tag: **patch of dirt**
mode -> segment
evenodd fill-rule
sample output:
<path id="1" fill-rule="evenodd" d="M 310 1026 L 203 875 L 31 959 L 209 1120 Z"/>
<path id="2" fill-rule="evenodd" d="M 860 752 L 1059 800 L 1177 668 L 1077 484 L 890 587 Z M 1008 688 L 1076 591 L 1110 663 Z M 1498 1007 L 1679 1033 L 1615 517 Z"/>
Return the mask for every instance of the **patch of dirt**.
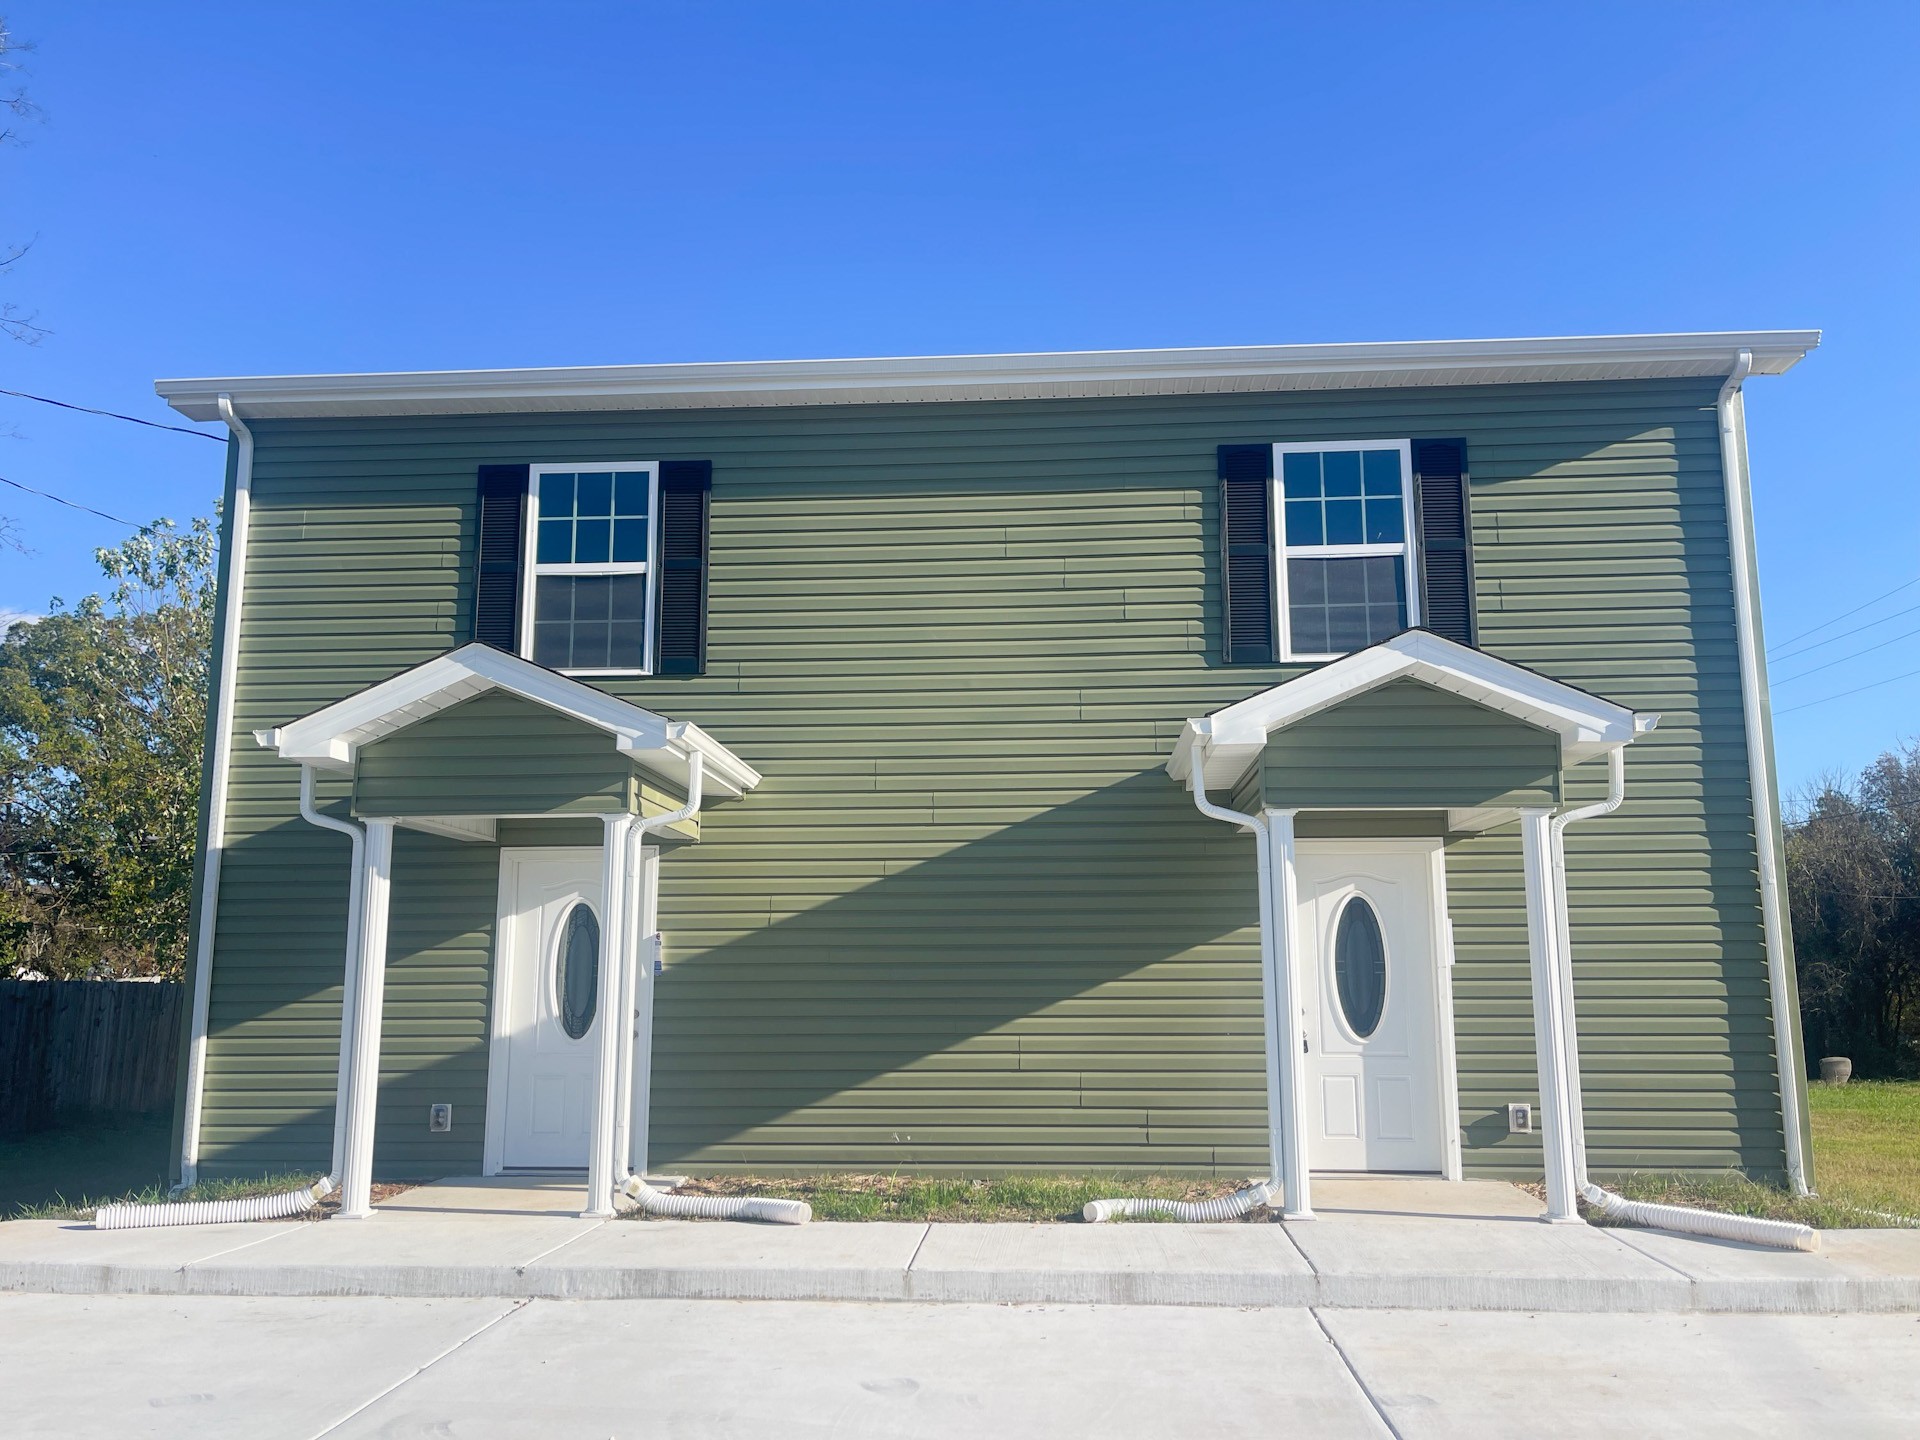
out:
<path id="1" fill-rule="evenodd" d="M 295 1218 L 306 1221 L 319 1221 L 332 1218 L 341 1207 L 340 1192 L 336 1191 L 316 1207 Z M 371 1198 L 375 1205 L 417 1187 L 415 1182 L 401 1183 L 377 1183 L 371 1186 Z"/>

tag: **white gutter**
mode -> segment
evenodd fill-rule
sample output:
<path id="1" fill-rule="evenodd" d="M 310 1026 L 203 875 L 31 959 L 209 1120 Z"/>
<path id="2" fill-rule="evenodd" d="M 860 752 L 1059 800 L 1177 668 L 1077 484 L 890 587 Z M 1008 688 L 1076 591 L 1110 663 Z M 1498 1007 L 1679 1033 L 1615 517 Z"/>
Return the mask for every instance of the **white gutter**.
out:
<path id="1" fill-rule="evenodd" d="M 344 1171 L 352 1069 L 352 1041 L 358 1018 L 355 1012 L 360 954 L 360 916 L 365 844 L 365 828 L 321 813 L 314 804 L 314 771 L 304 764 L 300 770 L 299 813 L 308 823 L 346 835 L 350 842 L 350 876 L 347 912 L 347 933 L 344 955 L 340 1050 L 336 1086 L 336 1112 L 329 1179 L 338 1187 Z"/>
<path id="2" fill-rule="evenodd" d="M 1804 1068 L 1794 1049 L 1793 992 L 1785 957 L 1790 940 L 1780 879 L 1777 797 L 1765 722 L 1767 700 L 1762 673 L 1756 548 L 1751 530 L 1742 385 L 1755 366 L 1752 350 L 1741 349 L 1718 397 L 1719 439 L 1729 531 L 1743 715 L 1762 904 L 1764 936 L 1788 1176 L 1795 1194 L 1811 1193 L 1800 1129 Z"/>
<path id="3" fill-rule="evenodd" d="M 209 420 L 221 392 L 238 396 L 255 418 L 451 414 L 1081 397 L 1719 376 L 1731 350 L 1751 349 L 1759 373 L 1783 373 L 1820 342 L 1818 330 L 1724 332 L 1181 348 L 1015 354 L 883 357 L 389 373 L 162 379 L 155 391 L 183 416 Z"/>
<path id="4" fill-rule="evenodd" d="M 196 938 L 181 1165 L 181 1186 L 190 1186 L 196 1181 L 205 1081 L 214 939 L 228 792 L 241 619 L 245 588 L 254 446 L 252 433 L 236 413 L 230 396 L 224 392 L 217 398 L 218 414 L 237 441 L 236 475 L 224 580 L 226 604 L 219 644 L 220 681 L 206 733 L 212 756 L 198 931 Z"/>

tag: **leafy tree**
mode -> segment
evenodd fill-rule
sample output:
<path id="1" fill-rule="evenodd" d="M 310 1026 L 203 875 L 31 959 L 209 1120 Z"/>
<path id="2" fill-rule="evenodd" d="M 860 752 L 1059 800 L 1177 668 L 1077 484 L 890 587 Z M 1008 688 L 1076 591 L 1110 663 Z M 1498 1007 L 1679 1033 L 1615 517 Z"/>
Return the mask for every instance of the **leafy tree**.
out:
<path id="1" fill-rule="evenodd" d="M 58 976 L 156 974 L 177 977 L 183 970 L 197 819 L 213 616 L 215 536 L 211 521 L 196 518 L 183 533 L 165 519 L 146 526 L 123 545 L 95 552 L 112 589 L 67 609 L 57 598 L 45 618 L 15 624 L 0 643 L 0 973 L 34 970 Z"/>
<path id="2" fill-rule="evenodd" d="M 1857 780 L 1826 779 L 1800 799 L 1787 830 L 1786 856 L 1792 925 L 1799 969 L 1803 1024 L 1810 1057 L 1848 1055 L 1862 1076 L 1920 1075 L 1920 740 L 1882 755 Z"/>

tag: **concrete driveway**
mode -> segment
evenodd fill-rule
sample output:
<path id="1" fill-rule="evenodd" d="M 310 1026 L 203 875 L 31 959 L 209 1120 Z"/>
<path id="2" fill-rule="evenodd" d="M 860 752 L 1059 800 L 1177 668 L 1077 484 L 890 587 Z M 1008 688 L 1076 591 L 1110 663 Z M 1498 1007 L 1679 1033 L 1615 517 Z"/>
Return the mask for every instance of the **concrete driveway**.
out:
<path id="1" fill-rule="evenodd" d="M 1912 1436 L 1920 1409 L 1920 1315 L 1539 1314 L 1369 1310 L 642 1300 L 624 1302 L 470 1299 L 101 1296 L 0 1294 L 5 1433 L 25 1437 L 514 1437 L 931 1437 L 1152 1436 L 1256 1433 L 1326 1437 L 1652 1436 Z"/>

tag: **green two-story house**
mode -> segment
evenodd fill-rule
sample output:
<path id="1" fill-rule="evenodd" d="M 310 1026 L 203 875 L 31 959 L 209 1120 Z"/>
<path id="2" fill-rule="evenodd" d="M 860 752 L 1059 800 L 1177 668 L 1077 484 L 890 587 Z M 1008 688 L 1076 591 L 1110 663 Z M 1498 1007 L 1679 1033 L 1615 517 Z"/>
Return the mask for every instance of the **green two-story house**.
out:
<path id="1" fill-rule="evenodd" d="M 181 414 L 230 427 L 217 655 L 178 1132 L 182 1177 L 334 1168 L 359 1214 L 374 1178 L 581 1170 L 596 1214 L 628 1172 L 1132 1170 L 1277 1177 L 1290 1214 L 1309 1215 L 1315 1171 L 1546 1178 L 1555 1214 L 1587 1171 L 1726 1169 L 1807 1185 L 1806 1123 L 1747 483 L 1744 382 L 1790 369 L 1819 339 L 1803 331 L 161 381 Z"/>

